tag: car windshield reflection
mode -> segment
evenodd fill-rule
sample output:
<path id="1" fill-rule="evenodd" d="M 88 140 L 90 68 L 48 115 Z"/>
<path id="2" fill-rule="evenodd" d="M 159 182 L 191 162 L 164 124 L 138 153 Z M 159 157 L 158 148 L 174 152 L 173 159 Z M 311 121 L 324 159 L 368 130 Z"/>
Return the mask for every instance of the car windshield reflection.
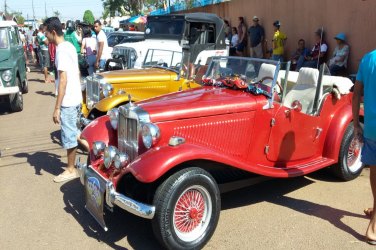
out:
<path id="1" fill-rule="evenodd" d="M 149 49 L 145 58 L 143 65 L 144 68 L 148 68 L 152 67 L 168 69 L 168 70 L 172 70 L 175 72 L 179 72 L 181 67 L 182 56 L 182 52 L 168 50 L 154 49 Z"/>
<path id="2" fill-rule="evenodd" d="M 1 30 L 0 28 L 0 49 L 3 49 L 8 48 L 9 45 L 7 33 L 7 29 L 2 28 Z"/>
<path id="3" fill-rule="evenodd" d="M 281 93 L 283 90 L 281 83 L 277 81 L 280 73 L 280 79 L 284 79 L 287 72 L 286 70 L 280 71 L 281 67 L 286 68 L 286 64 L 283 64 L 277 61 L 251 58 L 237 57 L 213 57 L 206 73 L 203 78 L 203 85 L 210 85 L 235 89 L 241 89 L 246 90 L 255 94 L 262 94 L 270 98 L 271 98 L 273 92 Z"/>

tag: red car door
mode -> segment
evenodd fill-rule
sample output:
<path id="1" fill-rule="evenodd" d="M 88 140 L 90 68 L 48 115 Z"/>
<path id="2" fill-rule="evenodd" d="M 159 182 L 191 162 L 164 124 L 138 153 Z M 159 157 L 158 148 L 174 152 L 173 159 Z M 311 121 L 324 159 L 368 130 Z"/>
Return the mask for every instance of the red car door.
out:
<path id="1" fill-rule="evenodd" d="M 286 167 L 290 161 L 295 161 L 307 159 L 317 156 L 319 151 L 318 148 L 319 140 L 322 129 L 320 125 L 320 117 L 308 115 L 299 111 L 296 111 L 281 105 L 280 107 L 271 123 L 271 130 L 268 144 L 265 149 L 265 152 L 269 161 L 275 162 L 275 167 Z"/>

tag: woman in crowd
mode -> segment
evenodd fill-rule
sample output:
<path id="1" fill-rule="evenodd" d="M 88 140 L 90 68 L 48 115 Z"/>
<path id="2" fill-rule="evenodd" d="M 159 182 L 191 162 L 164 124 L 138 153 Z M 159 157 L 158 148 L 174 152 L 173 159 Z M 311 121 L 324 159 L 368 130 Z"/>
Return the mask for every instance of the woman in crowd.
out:
<path id="1" fill-rule="evenodd" d="M 86 56 L 89 67 L 88 68 L 89 75 L 91 75 L 94 73 L 95 67 L 94 67 L 96 60 L 97 46 L 97 42 L 96 38 L 92 36 L 92 32 L 90 28 L 90 27 L 85 26 L 84 28 L 83 26 L 83 36 L 81 48 L 81 53 L 85 54 Z"/>
<path id="2" fill-rule="evenodd" d="M 236 55 L 236 48 L 238 44 L 239 40 L 237 28 L 235 27 L 233 27 L 232 30 L 232 35 L 230 47 L 230 55 Z"/>
<path id="3" fill-rule="evenodd" d="M 347 67 L 347 63 L 349 54 L 349 47 L 346 43 L 346 37 L 344 33 L 338 33 L 334 39 L 336 40 L 337 44 L 332 57 L 329 62 L 329 66 L 331 75 L 333 75 L 337 76 L 343 74 Z"/>

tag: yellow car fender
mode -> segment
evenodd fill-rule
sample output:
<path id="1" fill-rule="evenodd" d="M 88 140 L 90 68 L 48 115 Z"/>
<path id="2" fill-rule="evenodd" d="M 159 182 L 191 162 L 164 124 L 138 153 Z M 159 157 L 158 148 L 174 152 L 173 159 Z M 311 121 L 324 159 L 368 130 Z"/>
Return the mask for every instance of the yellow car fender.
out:
<path id="1" fill-rule="evenodd" d="M 116 95 L 110 96 L 101 100 L 97 103 L 95 104 L 94 108 L 102 112 L 106 112 L 113 108 L 114 108 L 129 101 L 129 97 L 128 94 L 120 94 Z M 132 95 L 132 102 L 135 102 L 140 100 L 140 99 Z"/>

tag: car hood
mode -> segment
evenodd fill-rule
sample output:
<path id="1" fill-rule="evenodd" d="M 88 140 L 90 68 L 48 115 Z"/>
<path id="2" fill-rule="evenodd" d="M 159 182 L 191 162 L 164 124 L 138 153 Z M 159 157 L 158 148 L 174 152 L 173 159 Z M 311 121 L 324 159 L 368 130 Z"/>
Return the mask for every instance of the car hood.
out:
<path id="1" fill-rule="evenodd" d="M 148 82 L 156 82 L 169 81 L 176 80 L 177 76 L 177 73 L 173 71 L 159 68 L 148 68 L 146 69 L 131 69 L 111 71 L 106 72 L 99 74 L 104 77 L 105 82 L 113 84 L 135 83 Z"/>
<path id="2" fill-rule="evenodd" d="M 250 111 L 254 110 L 265 105 L 267 101 L 264 96 L 256 96 L 242 91 L 211 87 L 201 87 L 201 88 L 184 91 L 170 94 L 154 98 L 136 103 L 149 114 L 151 122 L 158 122 L 175 120 L 224 114 Z"/>

